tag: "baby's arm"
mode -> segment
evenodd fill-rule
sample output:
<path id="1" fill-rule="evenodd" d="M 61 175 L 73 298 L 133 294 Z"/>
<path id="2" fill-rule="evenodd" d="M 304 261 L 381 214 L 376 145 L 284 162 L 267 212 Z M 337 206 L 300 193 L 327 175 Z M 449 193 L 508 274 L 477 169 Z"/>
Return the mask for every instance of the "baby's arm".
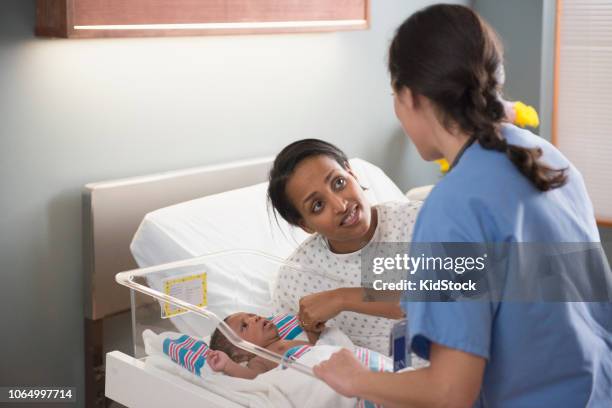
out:
<path id="1" fill-rule="evenodd" d="M 212 370 L 216 372 L 222 372 L 229 376 L 248 379 L 253 379 L 263 372 L 267 371 L 263 365 L 257 364 L 251 364 L 249 363 L 247 367 L 241 365 L 231 360 L 227 354 L 221 351 L 211 350 L 207 357 L 207 361 Z"/>

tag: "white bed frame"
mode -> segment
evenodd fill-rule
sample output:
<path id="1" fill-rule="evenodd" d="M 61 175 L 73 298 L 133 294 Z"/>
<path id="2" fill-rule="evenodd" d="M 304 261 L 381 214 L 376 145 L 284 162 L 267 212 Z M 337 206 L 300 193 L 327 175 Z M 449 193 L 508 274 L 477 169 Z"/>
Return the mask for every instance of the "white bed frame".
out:
<path id="1" fill-rule="evenodd" d="M 106 396 L 111 399 L 129 407 L 158 408 L 180 407 L 185 408 L 242 408 L 242 406 L 169 373 L 152 367 L 145 367 L 144 359 L 137 359 L 117 351 L 106 354 Z"/>
<path id="2" fill-rule="evenodd" d="M 130 291 L 114 282 L 116 273 L 137 268 L 129 250 L 129 245 L 138 226 L 148 212 L 184 201 L 252 185 L 266 180 L 274 158 L 269 157 L 120 180 L 87 184 L 84 193 L 84 239 L 86 279 L 86 362 L 86 404 L 89 408 L 106 406 L 108 401 L 100 403 L 101 398 L 96 398 L 102 386 L 104 396 L 129 407 L 166 408 L 171 406 L 192 407 L 240 407 L 236 403 L 186 381 L 174 375 L 146 365 L 145 358 L 137 359 L 119 351 L 109 351 L 105 357 L 105 384 L 99 385 L 100 372 L 104 372 L 100 362 L 94 363 L 105 350 L 103 327 L 104 321 L 130 312 Z M 407 196 L 412 199 L 424 199 L 431 187 L 422 187 L 408 192 Z M 122 335 L 129 337 L 131 328 L 127 327 Z"/>

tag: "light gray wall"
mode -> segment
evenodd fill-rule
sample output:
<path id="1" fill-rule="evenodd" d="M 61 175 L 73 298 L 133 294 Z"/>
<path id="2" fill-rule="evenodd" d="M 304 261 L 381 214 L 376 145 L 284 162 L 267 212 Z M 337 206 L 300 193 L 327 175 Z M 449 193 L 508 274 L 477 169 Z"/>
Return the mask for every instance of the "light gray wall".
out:
<path id="1" fill-rule="evenodd" d="M 501 38 L 504 46 L 505 58 L 506 84 L 504 88 L 504 95 L 507 100 L 519 100 L 533 106 L 539 110 L 540 104 L 540 96 L 542 53 L 542 38 L 543 0 L 473 0 L 473 7 L 494 28 Z"/>
<path id="2" fill-rule="evenodd" d="M 553 111 L 554 91 L 554 74 L 555 60 L 556 38 L 556 26 L 557 0 L 543 0 L 542 33 L 541 48 L 542 54 L 541 61 L 540 108 L 539 113 L 541 122 L 539 130 L 540 135 L 550 141 L 552 137 Z"/>
<path id="3" fill-rule="evenodd" d="M 84 183 L 277 153 L 283 145 L 298 138 L 319 137 L 337 143 L 351 156 L 360 156 L 385 168 L 403 188 L 431 182 L 437 178 L 436 166 L 423 163 L 401 132 L 393 114 L 385 62 L 386 48 L 395 28 L 408 14 L 432 1 L 378 0 L 372 1 L 372 28 L 368 31 L 325 34 L 179 38 L 75 40 L 33 38 L 35 0 L 3 0 L 0 10 L 0 252 L 2 331 L 0 385 L 71 385 L 83 390 L 83 315 L 80 193 Z"/>

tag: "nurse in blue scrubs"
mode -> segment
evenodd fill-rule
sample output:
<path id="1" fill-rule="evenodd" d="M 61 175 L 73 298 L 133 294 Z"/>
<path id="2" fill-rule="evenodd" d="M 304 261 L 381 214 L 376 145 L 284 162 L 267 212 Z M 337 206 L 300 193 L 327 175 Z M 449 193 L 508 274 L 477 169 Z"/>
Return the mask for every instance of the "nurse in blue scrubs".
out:
<path id="1" fill-rule="evenodd" d="M 426 161 L 445 158 L 452 164 L 451 170 L 432 191 L 423 206 L 414 230 L 413 242 L 464 242 L 475 243 L 508 242 L 596 242 L 600 240 L 590 200 L 580 173 L 554 146 L 529 132 L 505 123 L 496 70 L 502 63 L 500 46 L 494 33 L 478 15 L 467 7 L 452 5 L 435 5 L 415 13 L 399 27 L 390 47 L 389 66 L 394 94 L 395 112 L 404 129 Z M 431 362 L 429 368 L 399 373 L 378 373 L 367 371 L 346 349 L 335 354 L 330 359 L 315 367 L 314 373 L 343 395 L 360 397 L 386 406 L 585 407 L 612 407 L 612 305 L 608 303 L 564 302 L 410 302 L 404 299 L 402 305 L 408 315 L 408 337 L 413 351 Z"/>

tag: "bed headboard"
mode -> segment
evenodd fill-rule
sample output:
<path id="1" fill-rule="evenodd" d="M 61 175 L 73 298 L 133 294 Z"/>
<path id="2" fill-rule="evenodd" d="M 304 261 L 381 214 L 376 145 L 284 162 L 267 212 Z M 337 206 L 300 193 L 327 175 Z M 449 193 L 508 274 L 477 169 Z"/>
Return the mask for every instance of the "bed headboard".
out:
<path id="1" fill-rule="evenodd" d="M 274 158 L 268 157 L 163 173 L 154 175 L 87 184 L 83 193 L 84 257 L 85 267 L 85 318 L 96 320 L 128 310 L 130 306 L 130 296 L 127 290 L 116 283 L 114 278 L 116 273 L 138 267 L 130 254 L 129 246 L 133 236 L 143 218 L 148 212 L 177 203 L 266 181 Z"/>

